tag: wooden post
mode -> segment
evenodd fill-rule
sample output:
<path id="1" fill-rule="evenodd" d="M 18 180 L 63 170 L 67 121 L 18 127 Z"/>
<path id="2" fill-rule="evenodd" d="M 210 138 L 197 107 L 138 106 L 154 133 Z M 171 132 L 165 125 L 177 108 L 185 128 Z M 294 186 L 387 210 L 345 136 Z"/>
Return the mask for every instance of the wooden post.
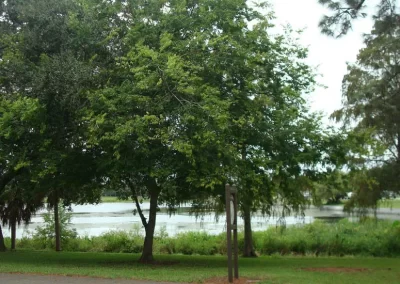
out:
<path id="1" fill-rule="evenodd" d="M 238 260 L 238 240 L 237 231 L 238 227 L 237 216 L 238 207 L 237 194 L 237 188 L 234 186 L 231 187 L 228 183 L 225 187 L 226 199 L 226 213 L 227 235 L 227 245 L 228 267 L 228 279 L 230 283 L 233 283 L 233 270 L 235 279 L 239 279 Z M 232 258 L 232 229 L 233 231 L 233 261 Z M 231 202 L 233 205 L 233 212 L 231 212 Z"/>
<path id="2" fill-rule="evenodd" d="M 61 232 L 59 216 L 59 199 L 57 195 L 56 194 L 54 205 L 54 220 L 55 238 L 55 249 L 57 252 L 61 251 Z"/>
<path id="3" fill-rule="evenodd" d="M 11 226 L 11 250 L 15 250 L 16 248 L 16 225 L 17 221 L 15 217 L 16 216 L 12 216 L 12 219 L 10 220 Z"/>
<path id="4" fill-rule="evenodd" d="M 231 193 L 231 189 L 229 184 L 226 184 L 225 188 L 226 194 L 226 214 L 227 234 L 227 247 L 228 267 L 228 279 L 230 283 L 233 283 L 232 262 L 232 249 L 231 228 L 231 214 L 230 209 Z"/>
<path id="5" fill-rule="evenodd" d="M 237 218 L 238 207 L 237 196 L 237 189 L 234 185 L 232 188 L 232 194 L 234 206 L 234 218 L 233 233 L 234 253 L 234 275 L 235 279 L 239 279 L 238 260 L 238 233 L 237 235 L 238 228 L 237 223 L 238 225 Z"/>

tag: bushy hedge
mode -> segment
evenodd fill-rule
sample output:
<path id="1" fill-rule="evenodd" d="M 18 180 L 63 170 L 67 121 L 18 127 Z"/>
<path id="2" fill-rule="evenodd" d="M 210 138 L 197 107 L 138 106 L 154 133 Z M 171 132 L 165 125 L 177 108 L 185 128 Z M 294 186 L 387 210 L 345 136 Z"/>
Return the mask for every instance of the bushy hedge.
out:
<path id="1" fill-rule="evenodd" d="M 396 256 L 400 255 L 400 222 L 395 222 L 367 220 L 361 223 L 350 222 L 346 219 L 334 224 L 330 224 L 318 221 L 307 225 L 290 227 L 286 229 L 270 229 L 264 232 L 254 232 L 255 248 L 262 254 L 272 254 L 276 253 L 283 254 L 319 254 L 340 256 L 345 255 L 387 256 Z"/>
<path id="2" fill-rule="evenodd" d="M 335 224 L 317 221 L 311 224 L 285 227 L 272 227 L 265 231 L 257 232 L 253 234 L 255 250 L 261 255 L 282 254 L 280 255 L 293 254 L 336 255 L 334 256 L 351 255 L 380 256 L 400 256 L 400 222 L 379 221 L 369 220 L 359 223 L 343 220 Z M 163 229 L 155 238 L 154 245 L 154 252 L 161 254 L 196 254 L 203 255 L 226 254 L 226 243 L 225 234 L 215 235 L 210 235 L 204 232 L 192 232 L 182 233 L 170 238 Z M 124 231 L 111 231 L 96 237 L 79 237 L 66 239 L 63 244 L 63 250 L 67 251 L 94 252 L 111 252 L 140 253 L 143 245 L 143 234 L 137 229 L 128 232 Z M 54 248 L 54 241 L 36 236 L 32 237 L 25 237 L 17 241 L 17 247 L 21 248 L 42 250 Z M 243 233 L 239 233 L 239 248 L 242 249 L 244 244 Z"/>

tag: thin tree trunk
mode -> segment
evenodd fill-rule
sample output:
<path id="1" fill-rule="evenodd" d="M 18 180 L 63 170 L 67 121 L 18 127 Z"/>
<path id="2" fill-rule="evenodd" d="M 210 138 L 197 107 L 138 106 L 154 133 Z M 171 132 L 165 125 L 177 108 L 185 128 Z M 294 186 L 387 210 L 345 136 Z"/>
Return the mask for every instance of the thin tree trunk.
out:
<path id="1" fill-rule="evenodd" d="M 145 228 L 145 236 L 143 249 L 142 254 L 139 260 L 139 262 L 145 263 L 154 262 L 153 251 L 153 244 L 156 221 L 158 199 L 160 191 L 159 187 L 154 183 L 150 190 L 150 200 L 149 221 L 144 224 Z M 142 220 L 143 222 L 143 217 Z"/>
<path id="2" fill-rule="evenodd" d="M 11 250 L 15 250 L 16 248 L 16 220 L 11 220 Z"/>
<path id="3" fill-rule="evenodd" d="M 56 252 L 61 251 L 61 234 L 60 230 L 59 211 L 59 201 L 58 197 L 55 198 L 54 207 L 54 220 L 55 238 L 55 250 L 58 251 Z"/>
<path id="4" fill-rule="evenodd" d="M 397 158 L 396 156 L 397 160 L 397 163 L 400 164 L 400 132 L 397 136 Z"/>
<path id="5" fill-rule="evenodd" d="M 4 243 L 4 238 L 1 225 L 0 226 L 0 252 L 5 252 L 6 250 L 5 241 Z"/>
<path id="6" fill-rule="evenodd" d="M 244 245 L 243 256 L 246 257 L 257 257 L 257 256 L 254 249 L 252 237 L 251 218 L 251 213 L 250 209 L 251 207 L 247 203 L 252 201 L 251 200 L 247 200 L 248 202 L 245 200 L 242 200 L 242 205 L 244 224 Z M 247 153 L 246 152 L 246 145 L 243 145 L 241 152 L 242 160 L 243 162 L 244 160 L 245 162 Z M 245 199 L 249 198 L 250 197 L 246 196 Z"/>
<path id="7" fill-rule="evenodd" d="M 244 229 L 244 245 L 243 256 L 246 257 L 257 257 L 257 254 L 256 254 L 254 249 L 252 236 L 251 219 L 251 215 L 250 208 L 248 207 L 244 207 L 243 209 Z"/>

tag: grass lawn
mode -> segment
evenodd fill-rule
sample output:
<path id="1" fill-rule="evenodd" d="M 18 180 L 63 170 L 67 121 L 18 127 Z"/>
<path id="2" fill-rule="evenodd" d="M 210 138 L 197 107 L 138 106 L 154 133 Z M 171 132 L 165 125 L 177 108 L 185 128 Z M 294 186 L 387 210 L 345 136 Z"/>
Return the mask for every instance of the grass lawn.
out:
<path id="1" fill-rule="evenodd" d="M 378 208 L 385 208 L 400 209 L 400 199 L 398 198 L 396 199 L 382 200 L 378 201 Z M 343 205 L 347 202 L 344 200 L 339 204 L 325 204 L 325 206 L 332 206 Z"/>
<path id="2" fill-rule="evenodd" d="M 155 256 L 159 263 L 152 265 L 145 265 L 137 263 L 139 255 L 133 254 L 87 253 L 73 253 L 65 252 L 59 253 L 44 251 L 17 251 L 17 252 L 0 253 L 0 272 L 11 272 L 91 276 L 111 278 L 124 278 L 163 281 L 190 282 L 202 282 L 207 279 L 226 275 L 226 258 L 222 256 L 213 256 L 209 257 L 199 256 L 165 255 Z M 241 276 L 257 279 L 262 279 L 262 283 L 364 283 L 400 283 L 400 258 L 366 258 L 346 257 L 342 258 L 290 257 L 262 257 L 255 259 L 240 259 L 239 267 Z M 308 268 L 312 271 L 304 270 Z"/>
<path id="3" fill-rule="evenodd" d="M 392 199 L 390 200 L 383 200 L 379 201 L 379 208 L 387 208 L 400 209 L 400 199 Z"/>
<path id="4" fill-rule="evenodd" d="M 102 196 L 101 198 L 101 202 L 104 203 L 133 203 L 133 201 L 131 199 L 125 200 L 118 199 L 118 197 L 114 196 Z"/>
<path id="5" fill-rule="evenodd" d="M 131 200 L 133 199 L 122 200 L 115 196 L 102 196 L 101 198 L 101 202 L 104 203 L 135 203 Z M 147 199 L 142 199 L 142 201 L 146 202 L 150 201 Z M 139 199 L 140 200 L 141 200 L 140 196 Z"/>

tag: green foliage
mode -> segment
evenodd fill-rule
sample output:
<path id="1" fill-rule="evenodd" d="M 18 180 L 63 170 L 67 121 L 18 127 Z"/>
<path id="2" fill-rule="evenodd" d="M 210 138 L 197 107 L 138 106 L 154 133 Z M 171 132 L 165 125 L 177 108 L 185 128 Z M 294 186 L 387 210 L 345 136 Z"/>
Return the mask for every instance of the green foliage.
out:
<path id="1" fill-rule="evenodd" d="M 336 171 L 326 175 L 325 178 L 318 182 L 314 185 L 313 200 L 315 204 L 320 204 L 324 203 L 329 204 L 339 204 L 344 197 L 347 197 L 347 192 L 351 192 L 352 188 L 350 187 L 348 179 L 349 179 L 349 175 L 347 175 L 342 172 Z"/>
<path id="2" fill-rule="evenodd" d="M 255 250 L 262 255 L 312 255 L 321 256 L 326 255 L 333 256 L 356 255 L 381 257 L 388 256 L 400 256 L 400 222 L 379 221 L 372 219 L 365 219 L 359 223 L 342 220 L 337 223 L 326 223 L 321 221 L 299 226 L 289 226 L 285 228 L 272 227 L 265 231 L 253 232 Z M 221 254 L 226 254 L 226 234 L 210 235 L 205 232 L 192 232 L 182 233 L 170 238 L 165 232 L 155 236 L 154 252 L 158 254 L 212 255 Z M 111 231 L 96 237 L 73 237 L 69 239 L 64 239 L 64 251 L 93 252 L 131 252 L 138 253 L 142 251 L 143 243 L 143 236 L 137 229 L 129 232 L 119 231 Z M 28 249 L 51 249 L 53 244 L 49 241 L 45 242 L 41 236 L 36 234 L 31 238 L 23 238 L 17 242 L 18 247 Z M 244 234 L 239 233 L 239 249 L 243 249 L 244 241 Z"/>
<path id="3" fill-rule="evenodd" d="M 50 248 L 51 246 L 52 250 L 55 246 L 55 222 L 54 215 L 53 211 L 49 209 L 47 213 L 43 213 L 44 225 L 43 227 L 37 227 L 34 232 L 32 237 L 35 241 L 35 246 L 39 246 L 41 249 Z M 70 229 L 69 227 L 71 223 L 72 214 L 68 212 L 66 208 L 62 205 L 59 205 L 59 217 L 60 229 L 61 243 L 66 244 L 72 240 L 77 238 L 77 233 L 75 229 Z M 26 237 L 22 242 L 27 241 Z"/>
<path id="4" fill-rule="evenodd" d="M 180 253 L 189 255 L 193 254 L 208 255 L 212 255 L 217 253 L 219 248 L 217 245 L 216 238 L 204 232 L 189 232 L 185 233 L 181 233 L 176 236 L 175 251 Z"/>
<path id="5" fill-rule="evenodd" d="M 398 98 L 399 87 L 397 83 L 399 79 L 398 69 L 399 65 L 398 61 L 400 42 L 399 29 L 397 24 L 382 30 L 382 20 L 378 16 L 375 20 L 374 29 L 365 38 L 365 47 L 359 51 L 356 64 L 348 64 L 348 71 L 343 80 L 343 107 L 332 114 L 333 118 L 344 123 L 344 128 L 349 129 L 347 138 L 349 144 L 353 145 L 348 155 L 348 164 L 355 172 L 351 174 L 349 185 L 353 188 L 354 194 L 346 206 L 349 211 L 357 207 L 362 211 L 368 208 L 376 208 L 379 199 L 384 198 L 384 191 L 396 192 L 400 190 L 400 186 L 398 177 L 400 173 L 400 102 Z M 394 9 L 391 16 L 396 16 L 396 10 Z"/>
<path id="6" fill-rule="evenodd" d="M 22 180 L 32 182 L 25 190 L 48 196 L 49 206 L 56 206 L 61 198 L 66 206 L 72 203 L 99 202 L 100 187 L 116 188 L 120 197 L 134 199 L 148 238 L 153 238 L 157 206 L 164 203 L 171 209 L 188 200 L 193 201 L 201 211 L 214 196 L 220 202 L 225 182 L 235 182 L 241 190 L 240 205 L 248 219 L 252 210 L 262 209 L 263 214 L 271 214 L 272 203 L 283 202 L 284 214 L 291 210 L 301 211 L 307 202 L 302 193 L 310 187 L 323 168 L 335 168 L 343 159 L 343 151 L 337 151 L 341 140 L 322 128 L 319 116 L 309 112 L 303 94 L 313 91 L 315 74 L 305 62 L 307 50 L 299 45 L 289 28 L 283 35 L 271 36 L 272 16 L 268 11 L 264 14 L 251 7 L 245 0 L 165 1 L 158 0 L 114 1 L 68 0 L 38 0 L 34 1 L 1 1 L 0 38 L 0 95 L 6 99 L 7 112 L 0 109 L 0 140 L 6 144 L 0 144 L 0 192 L 21 169 L 26 170 Z M 193 236 L 179 244 L 186 253 L 215 252 L 217 248 L 185 249 Z M 149 219 L 141 211 L 137 196 L 151 199 Z M 13 151 L 19 138 L 32 146 L 17 147 L 22 155 L 15 155 Z M 120 235 L 114 242 L 130 239 L 129 235 Z M 32 133 L 42 135 L 34 141 L 28 139 Z M 18 127 L 11 127 L 10 122 L 22 121 Z M 110 251 L 117 249 L 110 238 Z M 121 250 L 136 250 L 133 244 Z M 26 122 L 37 122 L 32 126 Z"/>
<path id="7" fill-rule="evenodd" d="M 43 206 L 43 200 L 38 196 L 34 196 L 18 187 L 19 185 L 17 181 L 12 181 L 7 187 L 4 193 L 0 195 L 0 224 L 4 226 L 4 225 L 8 225 L 11 230 L 15 232 L 17 226 L 21 226 L 21 223 L 28 224 L 30 221 L 33 214 Z"/>
<path id="8" fill-rule="evenodd" d="M 346 255 L 392 256 L 399 255 L 399 248 L 398 241 L 400 237 L 398 227 L 394 224 L 390 222 L 378 222 L 374 220 L 367 221 L 360 223 L 354 223 L 344 220 L 334 224 L 329 224 L 318 221 L 303 227 L 294 227 L 281 231 L 274 229 L 270 229 L 263 233 L 255 233 L 262 235 L 258 238 L 265 240 L 260 245 L 260 252 L 268 254 L 277 253 L 286 254 L 291 253 L 300 254 L 333 255 L 341 256 Z"/>
<path id="9" fill-rule="evenodd" d="M 321 162 L 331 164 L 323 153 L 329 152 L 331 145 L 328 133 L 322 130 L 319 116 L 310 114 L 302 95 L 311 91 L 315 83 L 313 70 L 303 62 L 308 52 L 294 40 L 292 30 L 275 37 L 270 35 L 271 13 L 259 13 L 242 0 L 188 2 L 151 0 L 142 5 L 142 1 L 115 7 L 125 14 L 122 25 L 114 31 L 124 30 L 117 39 L 115 62 L 103 71 L 110 77 L 105 87 L 89 92 L 89 103 L 84 115 L 88 145 L 103 150 L 97 161 L 107 170 L 106 175 L 111 187 L 117 189 L 123 198 L 140 196 L 152 199 L 150 218 L 140 217 L 146 229 L 154 225 L 156 206 L 165 202 L 171 210 L 182 201 L 194 201 L 197 210 L 208 206 L 212 196 L 220 199 L 224 184 L 229 181 L 237 183 L 243 194 L 240 199 L 242 207 L 249 211 L 261 208 L 267 214 L 278 197 L 285 200 L 285 208 L 301 211 L 305 202 L 299 187 L 306 189 L 316 172 L 315 165 Z"/>
<path id="10" fill-rule="evenodd" d="M 100 48 L 99 44 L 103 39 L 98 32 L 100 27 L 91 13 L 76 1 L 63 0 L 59 1 L 48 1 L 41 0 L 33 2 L 9 1 L 1 1 L 0 40 L 0 80 L 1 84 L 0 95 L 0 136 L 1 142 L 0 151 L 12 153 L 13 159 L 7 159 L 7 168 L 3 170 L 5 158 L 0 153 L 0 174 L 12 174 L 8 181 L 18 175 L 25 174 L 24 178 L 34 184 L 24 190 L 35 191 L 42 195 L 50 195 L 57 191 L 57 195 L 63 198 L 65 203 L 86 201 L 95 202 L 99 198 L 94 185 L 95 171 L 94 152 L 86 148 L 84 138 L 81 117 L 81 112 L 86 100 L 85 92 L 94 87 L 100 74 L 93 71 L 100 68 L 94 56 L 106 47 Z M 81 34 L 89 25 L 92 29 L 91 34 Z M 3 114 L 8 107 L 12 111 L 12 115 Z M 72 20 L 72 18 L 82 20 L 80 24 Z M 0 191 L 4 189 L 0 176 Z M 69 188 L 63 192 L 62 188 Z"/>
<path id="11" fill-rule="evenodd" d="M 43 118 L 43 109 L 37 99 L 24 97 L 16 93 L 13 97 L 6 96 L 0 93 L 0 196 L 8 184 L 12 181 L 14 177 L 22 173 L 27 168 L 33 166 L 36 159 L 36 143 L 43 138 L 43 132 L 45 129 L 45 125 L 42 120 Z"/>
<path id="12" fill-rule="evenodd" d="M 333 11 L 333 14 L 324 16 L 319 25 L 322 33 L 332 36 L 340 37 L 346 35 L 352 28 L 353 21 L 360 18 L 364 18 L 368 16 L 366 7 L 375 5 L 374 1 L 360 0 L 318 0 L 319 4 L 326 6 L 328 9 Z M 389 32 L 396 27 L 399 14 L 398 7 L 395 5 L 399 2 L 396 0 L 380 0 L 372 19 L 377 20 L 377 26 L 380 32 L 385 33 Z"/>

